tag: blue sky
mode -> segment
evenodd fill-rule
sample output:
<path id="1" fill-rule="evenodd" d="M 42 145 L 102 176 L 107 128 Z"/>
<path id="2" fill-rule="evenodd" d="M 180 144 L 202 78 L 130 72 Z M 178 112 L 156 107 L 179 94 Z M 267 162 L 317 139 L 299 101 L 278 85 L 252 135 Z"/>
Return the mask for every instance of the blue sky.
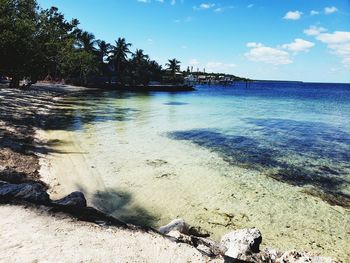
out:
<path id="1" fill-rule="evenodd" d="M 56 6 L 69 18 L 77 18 L 81 23 L 82 28 L 95 34 L 96 38 L 103 39 L 111 43 L 119 37 L 124 37 L 133 44 L 133 49 L 141 48 L 153 58 L 163 64 L 169 59 L 174 57 L 181 61 L 183 70 L 190 64 L 195 68 L 205 68 L 207 72 L 225 72 L 257 79 L 295 80 L 329 82 L 350 82 L 350 0 L 219 0 L 215 1 L 185 0 L 38 0 L 39 4 L 45 8 Z"/>

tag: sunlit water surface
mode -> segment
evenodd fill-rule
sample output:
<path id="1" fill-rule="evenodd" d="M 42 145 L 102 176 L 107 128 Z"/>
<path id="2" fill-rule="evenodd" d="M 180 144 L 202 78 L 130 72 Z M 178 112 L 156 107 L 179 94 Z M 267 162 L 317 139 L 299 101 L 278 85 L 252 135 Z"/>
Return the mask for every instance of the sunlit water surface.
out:
<path id="1" fill-rule="evenodd" d="M 89 204 L 128 222 L 158 227 L 177 217 L 182 217 L 191 224 L 207 229 L 216 240 L 223 234 L 233 229 L 256 226 L 262 231 L 264 245 L 281 249 L 293 249 L 309 250 L 349 260 L 350 177 L 350 85 L 258 82 L 247 86 L 239 84 L 233 87 L 217 87 L 199 86 L 195 92 L 181 93 L 124 93 L 113 91 L 101 91 L 68 97 L 59 101 L 56 115 L 48 124 L 50 131 L 47 135 L 54 150 L 50 155 L 51 163 L 50 169 L 51 177 L 55 179 L 51 195 L 59 197 L 76 190 L 82 190 L 87 196 Z"/>

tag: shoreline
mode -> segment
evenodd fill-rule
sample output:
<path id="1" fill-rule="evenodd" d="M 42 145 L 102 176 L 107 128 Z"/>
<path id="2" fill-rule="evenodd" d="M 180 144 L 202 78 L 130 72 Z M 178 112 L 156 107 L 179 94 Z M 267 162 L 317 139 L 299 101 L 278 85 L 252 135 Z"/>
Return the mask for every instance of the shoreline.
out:
<path id="1" fill-rule="evenodd" d="M 49 165 L 50 167 L 50 159 L 49 161 L 48 156 L 45 155 L 45 150 L 44 153 L 40 152 L 39 153 L 38 160 L 41 167 L 39 174 L 42 176 L 43 176 L 43 180 L 41 180 L 50 186 L 52 184 L 49 182 L 54 182 L 54 179 L 56 178 L 49 178 L 50 174 Z M 44 142 L 41 140 L 46 137 L 44 136 L 45 131 L 36 130 L 34 136 L 40 143 L 37 146 L 47 145 L 49 143 L 48 141 Z M 192 249 L 194 249 L 197 251 L 196 249 L 192 247 Z"/>
<path id="2" fill-rule="evenodd" d="M 149 262 L 166 262 L 169 258 L 171 262 L 222 262 L 211 259 L 189 244 L 175 242 L 153 230 L 127 224 L 126 228 L 121 226 L 117 219 L 113 224 L 113 219 L 94 209 L 87 210 L 82 214 L 84 210 L 78 209 L 51 208 L 46 205 L 37 205 L 24 200 L 11 199 L 0 197 L 0 256 L 3 260 L 7 258 L 18 262 L 41 261 L 50 259 L 71 262 L 74 253 L 74 262 L 113 262 L 117 259 L 124 262 L 129 261 L 134 262 L 143 259 Z M 0 189 L 4 182 L 19 184 L 41 184 L 49 192 L 52 185 L 46 176 L 50 176 L 48 167 L 50 163 L 47 155 L 50 150 L 48 146 L 49 142 L 45 140 L 45 131 L 39 127 L 43 124 L 40 118 L 50 113 L 49 107 L 40 108 L 41 104 L 34 107 L 36 112 L 35 123 L 23 122 L 24 127 L 30 127 L 31 133 L 26 129 L 28 143 L 23 151 L 25 160 L 30 153 L 31 158 L 19 174 L 23 177 L 13 178 L 14 173 L 7 172 L 5 166 L 0 166 Z M 64 88 L 50 85 L 49 90 L 45 90 L 46 95 L 42 99 L 46 102 L 54 98 L 58 99 L 67 92 Z M 37 88 L 27 91 L 6 89 L 12 96 L 22 97 L 23 93 L 37 93 Z M 9 118 L 7 123 L 0 122 L 0 128 L 7 127 L 11 119 Z M 22 101 L 26 106 L 22 105 L 25 109 L 33 103 L 29 101 Z M 21 162 L 15 155 L 16 161 L 12 165 L 15 169 L 19 168 L 16 162 Z M 67 87 L 71 90 L 79 92 L 83 89 L 74 87 Z M 38 91 L 43 92 L 47 85 L 40 85 Z M 37 240 L 31 239 L 34 234 L 41 242 L 34 244 Z M 0 154 L 1 160 L 7 162 L 13 155 L 6 159 Z M 16 129 L 10 127 L 12 134 Z M 67 235 L 74 238 L 66 239 Z M 16 137 L 10 143 L 15 143 Z M 44 247 L 44 252 L 38 246 Z"/>

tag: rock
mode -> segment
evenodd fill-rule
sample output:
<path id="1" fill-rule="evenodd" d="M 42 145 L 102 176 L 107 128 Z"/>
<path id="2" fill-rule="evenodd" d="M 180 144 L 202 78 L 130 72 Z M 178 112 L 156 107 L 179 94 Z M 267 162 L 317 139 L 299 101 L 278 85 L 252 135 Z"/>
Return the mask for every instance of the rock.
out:
<path id="1" fill-rule="evenodd" d="M 217 243 L 212 240 L 206 238 L 200 237 L 191 236 L 192 244 L 199 250 L 207 255 L 211 257 L 219 256 L 221 253 L 220 249 Z"/>
<path id="2" fill-rule="evenodd" d="M 190 237 L 184 234 L 183 234 L 176 230 L 173 230 L 168 233 L 167 232 L 167 236 L 169 236 L 173 238 L 178 242 L 190 244 L 192 245 L 192 242 Z"/>
<path id="3" fill-rule="evenodd" d="M 259 247 L 262 241 L 262 237 L 260 231 L 254 227 L 250 229 L 243 229 L 231 232 L 222 237 L 220 244 L 221 249 L 223 254 L 228 257 L 235 259 L 243 260 L 247 258 L 245 257 L 254 253 L 259 253 Z"/>
<path id="4" fill-rule="evenodd" d="M 41 204 L 48 204 L 51 202 L 49 196 L 44 188 L 44 186 L 38 183 L 32 183 L 12 184 L 4 182 L 0 182 L 0 200 L 3 201 L 9 201 L 13 199 L 19 199 L 34 203 Z"/>
<path id="5" fill-rule="evenodd" d="M 193 236 L 200 237 L 209 237 L 210 235 L 210 233 L 206 230 L 200 227 L 190 227 L 189 230 L 189 234 Z"/>
<path id="6" fill-rule="evenodd" d="M 284 262 L 293 263 L 334 263 L 339 262 L 327 257 L 315 256 L 310 255 L 306 252 L 289 251 L 287 252 L 286 252 L 280 257 L 276 260 L 276 263 L 286 263 Z"/>
<path id="7" fill-rule="evenodd" d="M 87 206 L 87 202 L 83 193 L 81 192 L 74 192 L 63 198 L 52 202 L 53 204 L 61 206 L 70 207 L 77 207 L 82 208 Z"/>
<path id="8" fill-rule="evenodd" d="M 198 250 L 210 257 L 214 257 L 220 255 L 220 251 L 218 245 L 213 241 L 212 240 L 200 237 L 193 236 L 189 236 L 185 234 L 181 233 L 177 230 L 172 230 L 166 235 L 174 239 L 178 242 L 189 244 L 194 247 Z"/>
<path id="9" fill-rule="evenodd" d="M 181 232 L 179 233 L 188 234 L 189 230 L 189 226 L 184 220 L 184 219 L 179 218 L 181 219 L 176 219 L 172 221 L 168 224 L 159 228 L 159 232 L 163 234 L 167 234 L 171 231 L 175 230 Z"/>
<path id="10" fill-rule="evenodd" d="M 210 248 L 204 245 L 201 244 L 197 246 L 196 249 L 200 251 L 210 257 L 212 257 L 216 255 L 214 254 L 213 254 Z"/>

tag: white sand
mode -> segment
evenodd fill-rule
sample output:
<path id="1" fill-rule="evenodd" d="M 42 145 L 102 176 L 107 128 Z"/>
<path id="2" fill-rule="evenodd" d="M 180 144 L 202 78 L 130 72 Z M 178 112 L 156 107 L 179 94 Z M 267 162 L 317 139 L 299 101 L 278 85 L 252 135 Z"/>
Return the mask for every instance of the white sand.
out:
<path id="1" fill-rule="evenodd" d="M 121 229 L 114 227 L 102 227 L 92 223 L 80 222 L 64 214 L 53 215 L 47 212 L 47 208 L 43 207 L 36 208 L 11 205 L 0 205 L 0 262 L 107 262 L 213 262 L 193 247 L 185 244 L 178 244 L 157 234 L 138 231 Z M 79 91 L 85 88 L 63 85 L 54 85 L 42 83 L 32 87 L 36 89 L 59 91 Z M 43 169 L 49 164 L 46 159 L 42 157 L 41 162 Z M 44 114 L 46 109 L 42 109 Z"/>
<path id="2" fill-rule="evenodd" d="M 0 205 L 0 262 L 121 262 L 212 262 L 193 247 L 185 244 L 178 244 L 167 239 L 159 235 L 139 231 L 119 229 L 115 227 L 103 227 L 90 223 L 76 221 L 65 215 L 61 214 L 54 216 L 50 214 L 42 207 L 37 209 L 18 206 L 6 205 Z"/>

